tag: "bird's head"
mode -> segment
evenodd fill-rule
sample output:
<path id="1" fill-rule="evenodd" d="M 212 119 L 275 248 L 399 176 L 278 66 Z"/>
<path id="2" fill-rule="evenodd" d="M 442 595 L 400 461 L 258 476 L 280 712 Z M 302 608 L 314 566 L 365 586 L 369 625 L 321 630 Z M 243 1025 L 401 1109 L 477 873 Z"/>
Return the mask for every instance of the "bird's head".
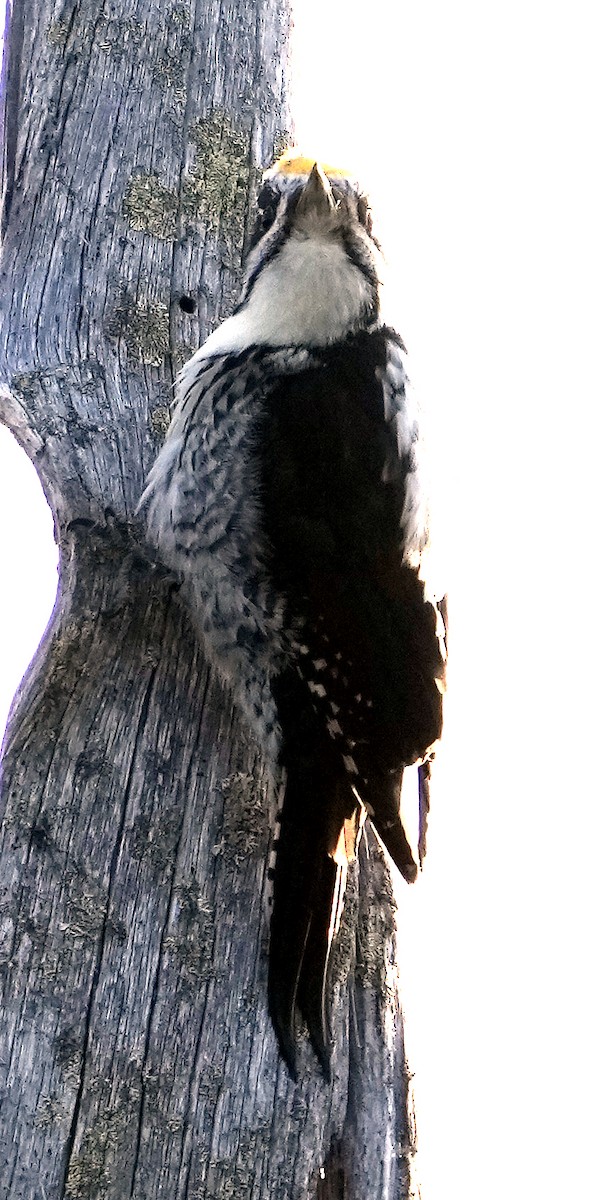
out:
<path id="1" fill-rule="evenodd" d="M 372 237 L 372 223 L 368 199 L 354 178 L 348 171 L 330 166 L 292 152 L 287 152 L 265 172 L 257 201 L 257 220 L 253 230 L 249 252 L 273 229 L 282 228 L 310 238 L 346 236 L 353 240 L 360 235 L 366 240 L 370 239 L 376 249 L 376 243 Z"/>
<path id="2" fill-rule="evenodd" d="M 373 236 L 371 214 L 368 199 L 350 174 L 294 153 L 286 153 L 265 173 L 257 202 L 257 215 L 247 253 L 243 293 L 237 312 L 253 316 L 269 344 L 327 344 L 355 330 L 369 326 L 377 319 L 379 304 L 379 270 L 382 260 L 378 244 Z"/>
<path id="3" fill-rule="evenodd" d="M 377 241 L 373 236 L 370 209 L 367 198 L 350 173 L 319 164 L 316 160 L 291 153 L 282 156 L 264 175 L 257 202 L 257 215 L 246 257 L 243 291 L 235 312 L 212 333 L 192 361 L 224 353 L 238 353 L 254 346 L 315 348 L 334 344 L 351 334 L 375 325 L 379 317 L 380 268 L 383 261 Z"/>

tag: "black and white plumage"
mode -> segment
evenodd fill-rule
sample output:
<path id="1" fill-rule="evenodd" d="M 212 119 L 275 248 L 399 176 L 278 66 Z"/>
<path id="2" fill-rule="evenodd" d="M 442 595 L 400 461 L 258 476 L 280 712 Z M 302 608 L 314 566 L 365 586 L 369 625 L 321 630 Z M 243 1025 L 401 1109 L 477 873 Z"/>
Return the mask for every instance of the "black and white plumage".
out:
<path id="1" fill-rule="evenodd" d="M 285 157 L 265 176 L 240 304 L 180 372 L 174 418 L 143 495 L 150 535 L 165 562 L 179 573 L 209 659 L 229 686 L 255 737 L 287 771 L 276 859 L 270 945 L 269 1004 L 280 1046 L 292 1073 L 295 1069 L 295 1009 L 299 1007 L 326 1072 L 329 1060 L 326 972 L 347 862 L 355 853 L 361 816 L 366 812 L 402 875 L 411 882 L 418 870 L 399 815 L 403 767 L 420 763 L 420 797 L 427 803 L 428 760 L 441 729 L 444 660 L 441 617 L 423 582 L 422 564 L 429 537 L 416 413 L 407 393 L 403 343 L 380 319 L 379 300 L 380 253 L 372 236 L 367 201 L 350 177 L 296 157 Z"/>

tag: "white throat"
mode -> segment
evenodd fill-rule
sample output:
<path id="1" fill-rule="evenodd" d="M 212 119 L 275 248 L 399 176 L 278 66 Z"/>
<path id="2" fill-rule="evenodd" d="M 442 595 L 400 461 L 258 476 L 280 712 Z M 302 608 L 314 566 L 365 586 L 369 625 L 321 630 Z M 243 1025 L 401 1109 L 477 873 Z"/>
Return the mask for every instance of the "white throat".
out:
<path id="1" fill-rule="evenodd" d="M 214 331 L 198 353 L 200 357 L 241 351 L 251 345 L 325 345 L 337 340 L 359 326 L 373 299 L 371 285 L 361 270 L 350 260 L 340 239 L 306 238 L 293 234 L 276 255 L 260 272 L 243 307 Z"/>

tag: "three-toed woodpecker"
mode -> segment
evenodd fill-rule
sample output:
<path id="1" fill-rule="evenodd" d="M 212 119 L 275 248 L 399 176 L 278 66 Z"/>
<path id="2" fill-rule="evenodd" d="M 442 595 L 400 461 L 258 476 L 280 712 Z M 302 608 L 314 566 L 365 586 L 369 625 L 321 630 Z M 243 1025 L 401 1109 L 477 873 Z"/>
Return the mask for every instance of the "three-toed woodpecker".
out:
<path id="1" fill-rule="evenodd" d="M 441 731 L 444 661 L 441 617 L 424 584 L 422 566 L 428 533 L 417 417 L 407 390 L 403 342 L 380 318 L 379 275 L 382 258 L 373 235 L 368 201 L 350 176 L 293 154 L 282 157 L 264 176 L 239 304 L 182 369 L 177 383 L 177 404 L 165 443 L 151 471 L 143 498 L 150 536 L 165 563 L 179 574 L 209 660 L 230 687 L 256 738 L 287 773 L 276 860 L 270 942 L 269 1005 L 280 1047 L 292 1073 L 295 1069 L 295 1007 L 301 1011 L 325 1071 L 329 1061 L 326 972 L 347 862 L 355 854 L 362 816 L 366 813 L 405 880 L 413 880 L 418 870 L 399 815 L 403 768 L 420 762 L 420 796 L 427 802 L 428 760 Z"/>

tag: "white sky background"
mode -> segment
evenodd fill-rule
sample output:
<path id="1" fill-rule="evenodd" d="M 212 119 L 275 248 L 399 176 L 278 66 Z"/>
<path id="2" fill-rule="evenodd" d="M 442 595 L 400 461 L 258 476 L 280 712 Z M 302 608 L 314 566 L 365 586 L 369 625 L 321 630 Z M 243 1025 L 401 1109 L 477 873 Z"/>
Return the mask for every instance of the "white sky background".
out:
<path id="1" fill-rule="evenodd" d="M 409 373 L 431 420 L 436 457 L 436 506 L 451 608 L 451 664 L 447 733 L 436 780 L 427 865 L 420 883 L 404 892 L 401 912 L 408 1042 L 415 1079 L 423 1200 L 560 1200 L 603 1197 L 605 1049 L 604 929 L 603 628 L 602 613 L 605 275 L 604 48 L 598 4 L 411 2 L 399 5 L 380 0 L 358 11 L 349 3 L 298 0 L 298 138 L 305 151 L 353 167 L 368 185 L 394 280 L 395 319 L 409 349 Z M 4 697 L 28 659 L 51 603 L 52 553 L 28 524 L 30 487 L 25 477 L 10 477 L 6 438 L 0 438 L 0 649 Z"/>

